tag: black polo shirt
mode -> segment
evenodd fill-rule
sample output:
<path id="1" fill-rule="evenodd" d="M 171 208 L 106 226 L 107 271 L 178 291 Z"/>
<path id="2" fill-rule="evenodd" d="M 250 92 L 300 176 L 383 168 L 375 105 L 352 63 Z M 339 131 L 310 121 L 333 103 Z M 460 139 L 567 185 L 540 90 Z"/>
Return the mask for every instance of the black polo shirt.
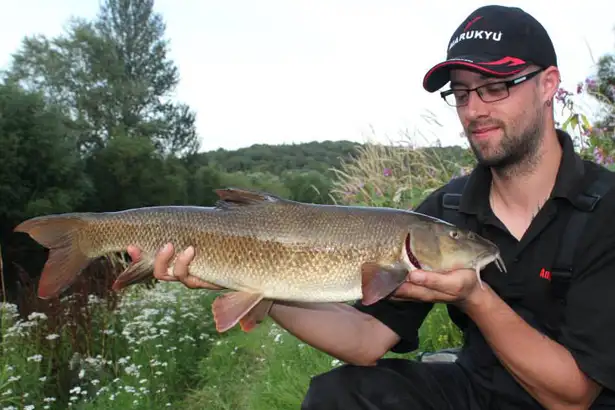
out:
<path id="1" fill-rule="evenodd" d="M 459 223 L 496 243 L 500 248 L 508 273 L 500 273 L 494 263 L 482 270 L 482 278 L 522 317 L 531 325 L 553 338 L 570 350 L 581 369 L 604 386 L 605 390 L 596 403 L 608 401 L 615 407 L 615 215 L 615 189 L 611 189 L 598 204 L 587 221 L 583 232 L 565 232 L 569 214 L 579 194 L 600 172 L 610 186 L 615 185 L 615 174 L 592 162 L 584 161 L 574 152 L 570 136 L 558 130 L 558 136 L 563 149 L 563 157 L 552 194 L 519 242 L 492 213 L 488 198 L 491 176 L 487 168 L 478 165 L 468 177 L 459 207 L 466 223 Z M 464 344 L 459 361 L 485 391 L 492 392 L 492 400 L 500 408 L 532 409 L 541 407 L 513 378 L 501 365 L 475 325 L 453 306 L 449 305 L 448 310 L 453 320 L 464 332 Z M 391 350 L 400 353 L 418 349 L 418 329 L 433 305 L 428 303 L 383 300 L 371 306 L 354 305 L 359 309 L 376 317 L 398 334 L 402 341 Z M 549 324 L 558 310 L 551 291 L 549 273 L 564 235 L 577 235 L 574 262 L 574 276 L 570 283 L 565 306 L 562 311 L 563 323 L 554 330 Z M 451 190 L 450 183 L 431 194 L 416 210 L 445 220 L 442 211 L 442 195 Z"/>

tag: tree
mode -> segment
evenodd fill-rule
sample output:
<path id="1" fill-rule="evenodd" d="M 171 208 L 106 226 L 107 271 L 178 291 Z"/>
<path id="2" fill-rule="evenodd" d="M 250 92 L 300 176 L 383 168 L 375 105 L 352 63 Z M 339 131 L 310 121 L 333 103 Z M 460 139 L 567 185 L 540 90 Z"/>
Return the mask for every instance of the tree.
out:
<path id="1" fill-rule="evenodd" d="M 43 98 L 37 93 L 25 91 L 14 85 L 0 85 L 0 236 L 11 230 L 15 224 L 27 218 L 44 214 L 70 211 L 80 204 L 84 197 L 91 189 L 90 182 L 85 173 L 77 151 L 75 142 L 76 136 L 71 123 L 56 106 L 44 102 Z"/>
<path id="2" fill-rule="evenodd" d="M 21 48 L 13 57 L 12 64 L 6 75 L 8 81 L 17 82 L 28 89 L 42 92 L 49 101 L 62 105 L 81 131 L 81 137 L 78 142 L 80 150 L 88 154 L 104 147 L 108 141 L 116 136 L 145 137 L 151 140 L 157 151 L 163 154 L 183 155 L 196 152 L 199 146 L 195 128 L 195 114 L 185 105 L 171 100 L 171 94 L 179 82 L 178 69 L 167 57 L 169 42 L 164 39 L 165 25 L 161 16 L 153 11 L 154 0 L 106 0 L 101 6 L 99 14 L 95 20 L 73 19 L 66 33 L 51 40 L 41 36 L 25 37 Z"/>
<path id="3" fill-rule="evenodd" d="M 605 109 L 602 116 L 596 123 L 596 127 L 600 128 L 604 132 L 608 132 L 612 137 L 615 131 L 615 53 L 611 53 L 601 56 L 598 61 L 595 80 L 589 80 L 589 88 L 594 90 L 600 101 L 604 103 Z"/>
<path id="4" fill-rule="evenodd" d="M 39 273 L 45 260 L 43 248 L 37 245 L 24 234 L 13 233 L 14 226 L 25 219 L 46 214 L 69 212 L 78 207 L 87 195 L 93 191 L 90 181 L 84 172 L 83 165 L 76 147 L 76 134 L 71 121 L 54 104 L 46 103 L 39 93 L 25 91 L 14 84 L 0 86 L 0 243 L 4 268 L 3 277 L 9 301 L 14 301 L 16 297 L 23 295 L 18 289 L 20 267 L 34 273 Z"/>

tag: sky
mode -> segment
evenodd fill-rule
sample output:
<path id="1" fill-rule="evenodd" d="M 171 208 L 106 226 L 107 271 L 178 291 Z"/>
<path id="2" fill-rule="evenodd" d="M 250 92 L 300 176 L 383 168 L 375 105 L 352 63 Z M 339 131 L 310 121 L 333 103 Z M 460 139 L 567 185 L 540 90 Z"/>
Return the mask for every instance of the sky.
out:
<path id="1" fill-rule="evenodd" d="M 162 14 L 167 26 L 166 36 L 170 41 L 170 56 L 179 68 L 180 83 L 176 90 L 176 99 L 190 105 L 197 115 L 196 124 L 202 150 L 235 149 L 258 143 L 274 144 L 329 140 L 378 141 L 397 141 L 410 134 L 420 143 L 465 144 L 456 114 L 438 95 L 425 92 L 421 84 L 425 71 L 445 57 L 447 44 L 454 30 L 475 8 L 492 3 L 478 0 L 411 1 L 407 0 L 225 0 L 156 0 L 155 9 Z M 557 52 L 563 87 L 571 89 L 592 72 L 595 61 L 602 54 L 615 51 L 615 0 L 560 1 L 542 0 L 501 1 L 497 4 L 518 6 L 535 16 L 549 32 Z M 0 66 L 5 67 L 25 36 L 39 34 L 52 37 L 61 34 L 70 16 L 93 18 L 100 7 L 97 0 L 21 0 L 5 2 L 0 19 Z M 431 112 L 440 126 L 425 118 Z"/>

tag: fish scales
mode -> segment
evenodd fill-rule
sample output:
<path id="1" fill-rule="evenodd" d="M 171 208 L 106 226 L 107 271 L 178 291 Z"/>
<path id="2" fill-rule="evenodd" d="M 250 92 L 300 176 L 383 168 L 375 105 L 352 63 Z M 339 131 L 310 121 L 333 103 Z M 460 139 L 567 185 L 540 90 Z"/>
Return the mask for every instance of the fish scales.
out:
<path id="1" fill-rule="evenodd" d="M 81 241 L 89 245 L 89 256 L 93 257 L 124 249 L 133 243 L 144 251 L 146 257 L 153 260 L 156 251 L 168 241 L 180 250 L 192 244 L 196 253 L 190 269 L 192 274 L 204 280 L 227 288 L 250 291 L 263 291 L 265 297 L 282 298 L 297 301 L 356 299 L 361 297 L 360 267 L 362 262 L 369 261 L 393 263 L 400 258 L 403 242 L 401 227 L 404 218 L 396 213 L 380 209 L 357 208 L 296 204 L 286 204 L 282 206 L 258 206 L 221 210 L 213 208 L 187 207 L 157 207 L 102 214 L 90 217 L 92 223 L 82 232 Z"/>

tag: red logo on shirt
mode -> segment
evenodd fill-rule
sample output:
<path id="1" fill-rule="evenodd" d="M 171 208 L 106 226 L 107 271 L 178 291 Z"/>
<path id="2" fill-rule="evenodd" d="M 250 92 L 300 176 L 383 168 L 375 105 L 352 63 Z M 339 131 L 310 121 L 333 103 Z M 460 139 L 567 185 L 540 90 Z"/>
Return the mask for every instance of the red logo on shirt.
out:
<path id="1" fill-rule="evenodd" d="M 551 280 L 551 273 L 550 271 L 545 269 L 546 268 L 542 268 L 540 272 L 540 277 L 547 280 Z"/>

